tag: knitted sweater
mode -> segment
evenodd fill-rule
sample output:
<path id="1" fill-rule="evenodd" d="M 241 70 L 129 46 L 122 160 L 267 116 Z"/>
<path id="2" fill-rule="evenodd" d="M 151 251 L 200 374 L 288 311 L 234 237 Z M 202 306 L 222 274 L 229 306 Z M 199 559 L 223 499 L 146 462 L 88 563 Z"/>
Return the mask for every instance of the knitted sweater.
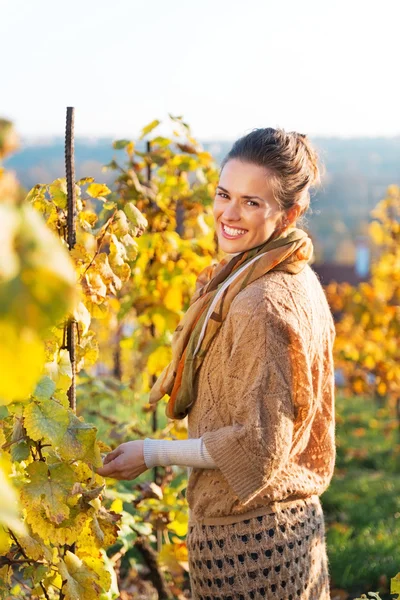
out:
<path id="1" fill-rule="evenodd" d="M 328 486 L 333 473 L 335 458 L 334 387 L 333 343 L 335 336 L 334 322 L 322 287 L 314 271 L 307 265 L 299 274 L 293 274 L 276 270 L 267 273 L 243 289 L 233 301 L 226 318 L 210 346 L 195 383 L 196 399 L 188 415 L 188 437 L 202 438 L 209 454 L 217 465 L 217 469 L 190 468 L 186 496 L 189 506 L 189 520 L 207 525 L 230 523 L 267 513 L 273 504 L 321 494 Z"/>

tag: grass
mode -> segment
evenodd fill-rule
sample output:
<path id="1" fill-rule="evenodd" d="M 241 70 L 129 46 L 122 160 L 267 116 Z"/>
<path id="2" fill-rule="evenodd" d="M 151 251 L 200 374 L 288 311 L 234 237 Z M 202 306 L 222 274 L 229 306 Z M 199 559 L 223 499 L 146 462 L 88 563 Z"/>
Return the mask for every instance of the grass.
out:
<path id="1" fill-rule="evenodd" d="M 379 591 L 382 598 L 389 598 L 390 579 L 400 571 L 400 497 L 399 436 L 397 422 L 387 409 L 378 407 L 371 398 L 338 398 L 336 403 L 337 411 L 337 459 L 335 472 L 331 484 L 321 499 L 325 515 L 330 572 L 334 588 L 349 591 L 349 599 L 368 591 Z"/>

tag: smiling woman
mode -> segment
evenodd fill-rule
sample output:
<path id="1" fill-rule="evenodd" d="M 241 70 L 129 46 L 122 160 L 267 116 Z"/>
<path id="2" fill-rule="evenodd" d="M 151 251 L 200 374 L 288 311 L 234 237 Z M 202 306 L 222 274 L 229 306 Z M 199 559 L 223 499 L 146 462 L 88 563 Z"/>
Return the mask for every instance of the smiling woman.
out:
<path id="1" fill-rule="evenodd" d="M 335 333 L 332 316 L 321 283 L 309 265 L 314 250 L 308 234 L 294 225 L 309 205 L 309 188 L 320 179 L 316 154 L 304 135 L 269 128 L 254 131 L 237 141 L 222 164 L 214 205 L 214 215 L 219 244 L 228 256 L 199 274 L 189 308 L 172 336 L 172 360 L 159 376 L 150 393 L 149 403 L 154 404 L 169 394 L 166 415 L 173 420 L 188 417 L 188 441 L 149 440 L 126 449 L 126 460 L 116 454 L 105 468 L 112 470 L 114 462 L 125 475 L 154 465 L 182 464 L 190 468 L 186 496 L 189 506 L 189 528 L 187 540 L 192 598 L 246 600 L 261 597 L 282 600 L 329 600 L 329 583 L 323 515 L 319 497 L 331 481 L 335 461 L 334 424 L 334 372 L 332 350 Z"/>
<path id="2" fill-rule="evenodd" d="M 283 214 L 282 210 L 274 197 L 273 190 L 264 167 L 237 159 L 230 159 L 222 170 L 215 198 L 213 210 L 219 245 L 222 250 L 228 253 L 233 253 L 246 250 L 262 244 L 270 238 Z M 244 190 L 252 190 L 251 194 L 242 192 Z"/>

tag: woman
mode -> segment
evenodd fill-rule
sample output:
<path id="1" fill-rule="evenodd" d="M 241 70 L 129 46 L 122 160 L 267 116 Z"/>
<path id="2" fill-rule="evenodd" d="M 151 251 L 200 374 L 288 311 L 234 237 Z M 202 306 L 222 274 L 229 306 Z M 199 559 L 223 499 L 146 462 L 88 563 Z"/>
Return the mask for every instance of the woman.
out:
<path id="1" fill-rule="evenodd" d="M 294 222 L 309 208 L 309 188 L 319 181 L 317 154 L 304 134 L 269 128 L 255 130 L 237 141 L 223 162 L 213 208 L 219 246 L 228 255 L 218 264 L 202 271 L 189 308 L 173 336 L 172 359 L 151 390 L 150 402 L 157 403 L 166 393 L 170 395 L 166 413 L 171 418 L 188 418 L 188 440 L 174 441 L 147 440 L 124 443 L 106 457 L 101 474 L 130 480 L 151 466 L 173 464 L 185 465 L 190 469 L 186 494 L 189 506 L 188 554 L 193 598 L 201 600 L 262 598 L 320 600 L 330 599 L 323 513 L 318 496 L 330 485 L 335 459 L 333 342 L 335 334 L 332 316 L 318 278 L 308 264 L 313 252 L 311 240 Z"/>

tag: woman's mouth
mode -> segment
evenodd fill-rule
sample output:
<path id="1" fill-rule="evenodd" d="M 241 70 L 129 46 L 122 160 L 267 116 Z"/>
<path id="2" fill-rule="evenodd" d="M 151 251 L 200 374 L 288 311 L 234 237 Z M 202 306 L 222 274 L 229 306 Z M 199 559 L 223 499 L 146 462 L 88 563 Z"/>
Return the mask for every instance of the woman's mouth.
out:
<path id="1" fill-rule="evenodd" d="M 246 232 L 248 231 L 243 229 L 230 227 L 221 222 L 221 230 L 224 237 L 228 239 L 236 239 L 244 236 Z"/>

